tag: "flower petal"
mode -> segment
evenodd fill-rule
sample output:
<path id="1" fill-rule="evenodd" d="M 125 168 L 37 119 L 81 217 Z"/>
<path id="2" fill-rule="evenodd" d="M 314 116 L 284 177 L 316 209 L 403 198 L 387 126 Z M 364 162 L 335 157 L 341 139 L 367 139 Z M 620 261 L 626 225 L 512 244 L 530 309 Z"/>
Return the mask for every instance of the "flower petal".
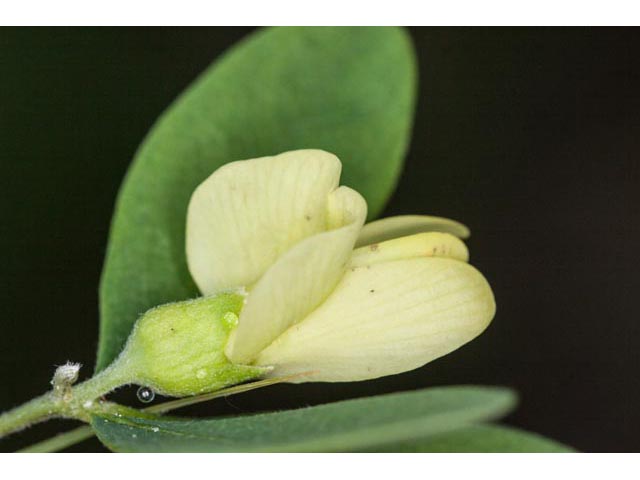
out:
<path id="1" fill-rule="evenodd" d="M 366 217 L 366 202 L 359 193 L 347 187 L 340 187 L 330 194 L 327 200 L 327 220 L 330 230 L 305 239 L 285 253 L 262 277 L 251 291 L 241 312 L 239 323 L 226 348 L 227 356 L 235 363 L 248 363 L 283 332 L 306 316 L 326 298 L 343 276 L 357 237 Z"/>
<path id="2" fill-rule="evenodd" d="M 433 231 L 449 233 L 463 239 L 468 238 L 470 234 L 469 229 L 464 225 L 456 221 L 441 217 L 421 215 L 401 215 L 382 219 L 366 224 L 362 229 L 356 245 L 358 247 L 380 242 L 394 238 L 411 235 L 416 233 Z"/>
<path id="3" fill-rule="evenodd" d="M 467 262 L 469 257 L 467 246 L 460 240 L 451 234 L 438 232 L 427 232 L 394 239 L 361 247 L 354 250 L 350 263 L 350 267 L 359 267 L 389 261 L 419 257 L 444 257 Z"/>
<path id="4" fill-rule="evenodd" d="M 328 299 L 305 319 L 289 329 L 259 355 L 255 364 L 275 367 L 269 375 L 283 375 L 307 372 L 312 373 L 291 381 L 357 381 L 399 373 L 417 368 L 460 347 L 480 334 L 489 324 L 495 313 L 495 303 L 491 289 L 484 277 L 470 265 L 459 261 L 441 258 L 415 258 L 376 264 L 370 266 L 350 269 Z"/>
<path id="5" fill-rule="evenodd" d="M 326 196 L 337 187 L 341 169 L 340 161 L 332 154 L 318 150 L 298 150 L 274 156 L 229 163 L 216 171 L 195 190 L 190 202 L 187 216 L 186 247 L 189 270 L 202 293 L 208 295 L 222 290 L 253 284 L 280 255 L 302 239 L 326 229 Z"/>

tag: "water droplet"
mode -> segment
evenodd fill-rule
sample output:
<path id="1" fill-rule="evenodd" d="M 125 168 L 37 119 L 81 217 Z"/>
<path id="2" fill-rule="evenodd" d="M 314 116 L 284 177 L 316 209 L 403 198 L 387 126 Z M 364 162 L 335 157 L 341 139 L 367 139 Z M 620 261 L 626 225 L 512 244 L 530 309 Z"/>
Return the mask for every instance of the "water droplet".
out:
<path id="1" fill-rule="evenodd" d="M 145 386 L 141 386 L 137 391 L 137 396 L 140 402 L 145 403 L 149 403 L 153 401 L 155 397 L 155 392 L 151 389 L 150 388 Z"/>
<path id="2" fill-rule="evenodd" d="M 159 432 L 159 428 L 158 427 L 154 427 L 153 426 L 152 431 L 155 433 Z"/>
<path id="3" fill-rule="evenodd" d="M 199 379 L 203 379 L 206 377 L 207 373 L 205 369 L 199 369 L 196 373 L 196 377 Z"/>

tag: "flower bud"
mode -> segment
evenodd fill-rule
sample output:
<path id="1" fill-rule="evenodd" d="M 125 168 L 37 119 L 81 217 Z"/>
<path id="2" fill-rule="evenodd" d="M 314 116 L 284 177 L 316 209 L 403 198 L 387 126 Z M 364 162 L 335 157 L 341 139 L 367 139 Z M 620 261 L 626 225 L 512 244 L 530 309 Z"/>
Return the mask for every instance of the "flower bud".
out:
<path id="1" fill-rule="evenodd" d="M 265 368 L 235 364 L 229 361 L 223 352 L 230 333 L 236 326 L 244 297 L 236 293 L 223 293 L 218 295 L 164 305 L 149 310 L 138 320 L 123 352 L 118 360 L 118 367 L 127 371 L 133 382 L 147 386 L 164 395 L 177 396 L 194 395 L 212 391 L 258 377 L 265 373 Z"/>

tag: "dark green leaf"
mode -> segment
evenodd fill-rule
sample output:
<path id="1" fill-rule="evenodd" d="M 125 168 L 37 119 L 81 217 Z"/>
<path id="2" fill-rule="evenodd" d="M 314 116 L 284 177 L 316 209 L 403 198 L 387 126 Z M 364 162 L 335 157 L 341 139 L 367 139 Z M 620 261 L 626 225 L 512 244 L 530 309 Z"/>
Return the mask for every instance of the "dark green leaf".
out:
<path id="1" fill-rule="evenodd" d="M 188 201 L 195 187 L 221 165 L 231 161 L 274 154 L 301 148 L 320 148 L 337 154 L 344 163 L 343 182 L 361 192 L 368 201 L 371 217 L 379 212 L 393 189 L 401 168 L 410 133 L 415 93 L 415 66 L 411 43 L 405 31 L 397 28 L 318 27 L 314 28 L 275 28 L 259 31 L 230 51 L 205 72 L 163 115 L 144 141 L 128 173 L 117 201 L 100 290 L 101 323 L 97 370 L 106 367 L 120 351 L 138 315 L 153 306 L 195 296 L 197 292 L 186 267 L 184 241 L 185 218 Z"/>
<path id="2" fill-rule="evenodd" d="M 407 441 L 441 433 L 476 422 L 496 418 L 506 413 L 515 404 L 515 395 L 507 389 L 490 387 L 456 386 L 393 394 L 346 401 L 296 410 L 237 417 L 211 419 L 145 418 L 137 416 L 106 416 L 94 417 L 92 424 L 102 442 L 115 451 L 139 452 L 310 451 L 354 451 L 389 443 Z"/>
<path id="3" fill-rule="evenodd" d="M 537 434 L 510 427 L 495 425 L 476 425 L 424 438 L 420 440 L 392 445 L 375 450 L 381 452 L 390 452 L 471 453 L 548 453 L 575 452 L 572 448 Z"/>

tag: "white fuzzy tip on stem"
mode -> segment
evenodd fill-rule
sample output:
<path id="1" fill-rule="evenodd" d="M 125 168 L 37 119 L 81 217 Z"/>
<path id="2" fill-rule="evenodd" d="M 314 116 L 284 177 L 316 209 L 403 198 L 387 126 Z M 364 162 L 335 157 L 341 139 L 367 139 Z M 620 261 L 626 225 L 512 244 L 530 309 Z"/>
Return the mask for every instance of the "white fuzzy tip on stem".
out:
<path id="1" fill-rule="evenodd" d="M 61 392 L 65 390 L 77 381 L 80 369 L 82 365 L 79 363 L 68 362 L 65 364 L 57 367 L 53 377 L 51 381 L 54 391 Z"/>

